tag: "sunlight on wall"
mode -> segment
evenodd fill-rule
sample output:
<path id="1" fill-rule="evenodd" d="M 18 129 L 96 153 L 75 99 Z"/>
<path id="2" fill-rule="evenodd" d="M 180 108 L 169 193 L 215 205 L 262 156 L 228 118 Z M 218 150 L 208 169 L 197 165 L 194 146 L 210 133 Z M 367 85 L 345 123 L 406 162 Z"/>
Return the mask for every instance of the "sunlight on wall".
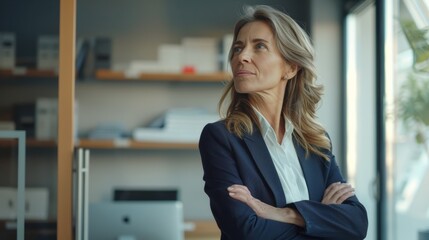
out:
<path id="1" fill-rule="evenodd" d="M 347 28 L 347 54 L 347 100 L 347 154 L 346 152 L 347 160 L 347 169 L 348 181 L 354 186 L 356 186 L 356 168 L 357 146 L 356 138 L 357 132 L 357 85 L 356 56 L 356 52 L 357 48 L 356 43 L 356 21 L 355 16 L 348 16 L 346 20 Z"/>

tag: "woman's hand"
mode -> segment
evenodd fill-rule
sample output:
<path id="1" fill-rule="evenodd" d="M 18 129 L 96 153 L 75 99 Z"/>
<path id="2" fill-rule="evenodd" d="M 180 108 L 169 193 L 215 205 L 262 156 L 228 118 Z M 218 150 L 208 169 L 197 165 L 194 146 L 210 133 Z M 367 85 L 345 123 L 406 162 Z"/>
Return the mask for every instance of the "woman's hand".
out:
<path id="1" fill-rule="evenodd" d="M 355 194 L 354 190 L 355 189 L 351 187 L 351 185 L 347 183 L 336 182 L 331 184 L 328 188 L 326 188 L 322 201 L 323 204 L 339 204 L 343 203 L 346 199 L 354 195 Z"/>
<path id="2" fill-rule="evenodd" d="M 242 202 L 246 204 L 255 211 L 256 214 L 261 217 L 266 218 L 272 217 L 276 215 L 277 213 L 276 208 L 260 201 L 260 200 L 253 197 L 250 192 L 246 186 L 236 184 L 231 186 L 227 189 L 229 191 L 229 195 L 233 198 Z"/>
<path id="3" fill-rule="evenodd" d="M 297 211 L 291 208 L 277 208 L 267 204 L 253 197 L 247 187 L 242 185 L 235 184 L 227 188 L 229 194 L 232 198 L 240 201 L 248 205 L 258 216 L 263 218 L 277 221 L 282 222 L 294 224 L 303 228 L 305 225 L 304 219 L 302 217 Z"/>

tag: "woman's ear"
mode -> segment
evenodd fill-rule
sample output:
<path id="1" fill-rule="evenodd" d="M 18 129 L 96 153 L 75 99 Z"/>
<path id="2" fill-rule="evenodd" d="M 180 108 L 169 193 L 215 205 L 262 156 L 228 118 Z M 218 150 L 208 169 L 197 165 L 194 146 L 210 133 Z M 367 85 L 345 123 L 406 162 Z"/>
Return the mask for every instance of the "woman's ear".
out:
<path id="1" fill-rule="evenodd" d="M 292 64 L 286 63 L 286 65 L 284 77 L 285 80 L 291 79 L 295 77 L 297 73 L 299 68 L 298 65 L 294 64 Z"/>

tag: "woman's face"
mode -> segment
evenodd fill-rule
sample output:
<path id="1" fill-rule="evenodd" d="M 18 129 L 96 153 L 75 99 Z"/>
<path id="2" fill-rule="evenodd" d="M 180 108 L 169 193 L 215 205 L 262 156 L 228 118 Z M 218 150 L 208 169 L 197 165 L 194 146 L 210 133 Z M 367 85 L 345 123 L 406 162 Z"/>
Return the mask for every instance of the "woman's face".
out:
<path id="1" fill-rule="evenodd" d="M 232 52 L 231 66 L 233 73 L 233 78 L 235 90 L 240 93 L 266 93 L 284 91 L 287 81 L 285 77 L 289 78 L 293 77 L 293 68 L 285 61 L 277 48 L 273 32 L 267 23 L 261 21 L 249 22 L 241 28 L 233 45 Z"/>

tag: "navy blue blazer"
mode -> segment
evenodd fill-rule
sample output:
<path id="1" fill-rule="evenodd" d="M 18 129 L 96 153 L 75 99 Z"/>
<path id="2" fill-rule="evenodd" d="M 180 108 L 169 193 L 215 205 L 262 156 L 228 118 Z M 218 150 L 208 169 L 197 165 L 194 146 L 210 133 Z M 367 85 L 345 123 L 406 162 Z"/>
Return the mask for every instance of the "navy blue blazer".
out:
<path id="1" fill-rule="evenodd" d="M 345 183 L 334 157 L 331 152 L 327 152 L 331 161 L 326 161 L 321 157 L 310 153 L 306 158 L 304 149 L 294 140 L 295 147 L 305 178 L 309 194 L 309 199 L 288 204 L 277 173 L 260 131 L 256 127 L 252 135 L 248 134 L 241 139 L 227 130 L 223 121 L 220 121 L 206 125 L 202 132 L 199 144 L 205 183 L 204 189 L 210 200 L 210 206 L 215 219 L 221 231 L 221 240 L 258 240 L 291 239 L 297 240 L 306 239 L 365 239 L 368 225 L 367 214 L 364 207 L 354 195 L 341 204 L 331 204 L 327 205 L 321 203 L 325 189 L 332 183 L 341 181 Z M 227 187 L 235 184 L 246 185 L 254 197 L 272 206 L 295 208 L 304 218 L 306 226 L 302 228 L 292 224 L 283 223 L 258 217 L 252 209 L 245 204 L 228 196 Z"/>

